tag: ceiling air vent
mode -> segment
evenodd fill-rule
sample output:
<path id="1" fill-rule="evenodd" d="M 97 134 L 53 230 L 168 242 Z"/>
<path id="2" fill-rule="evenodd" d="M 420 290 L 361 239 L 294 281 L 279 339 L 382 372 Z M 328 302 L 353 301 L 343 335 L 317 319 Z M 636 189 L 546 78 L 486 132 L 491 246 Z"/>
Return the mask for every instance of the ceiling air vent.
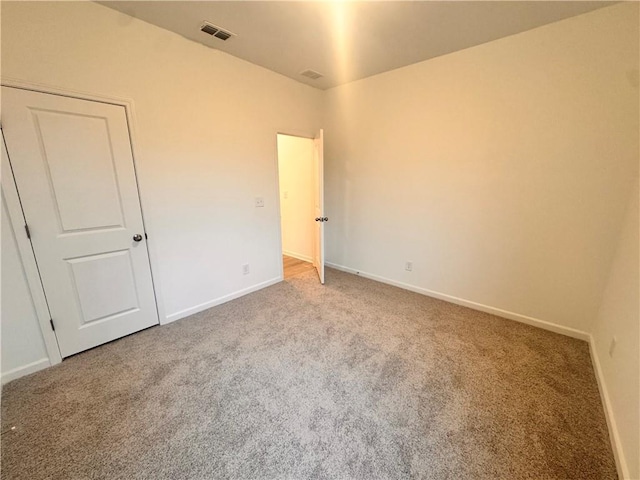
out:
<path id="1" fill-rule="evenodd" d="M 224 41 L 226 41 L 233 36 L 237 36 L 233 33 L 225 30 L 217 26 L 205 21 L 200 28 L 201 31 Z"/>
<path id="2" fill-rule="evenodd" d="M 306 70 L 300 73 L 301 76 L 304 76 L 314 80 L 315 80 L 320 78 L 324 76 L 320 73 L 316 71 L 312 70 Z"/>

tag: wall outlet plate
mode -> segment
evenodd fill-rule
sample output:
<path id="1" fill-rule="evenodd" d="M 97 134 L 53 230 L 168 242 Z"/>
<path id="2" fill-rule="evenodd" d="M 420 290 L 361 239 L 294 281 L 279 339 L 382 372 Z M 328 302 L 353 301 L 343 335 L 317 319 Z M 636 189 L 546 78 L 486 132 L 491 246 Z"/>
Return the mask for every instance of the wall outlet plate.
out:
<path id="1" fill-rule="evenodd" d="M 409 262 L 409 261 L 405 263 L 405 270 L 408 271 L 412 271 L 413 266 L 412 262 Z"/>
<path id="2" fill-rule="evenodd" d="M 242 267 L 242 271 L 243 275 L 246 275 L 250 273 L 250 271 L 249 264 L 243 264 Z"/>
<path id="3" fill-rule="evenodd" d="M 264 207 L 264 198 L 262 197 L 256 197 L 255 200 L 255 207 Z"/>

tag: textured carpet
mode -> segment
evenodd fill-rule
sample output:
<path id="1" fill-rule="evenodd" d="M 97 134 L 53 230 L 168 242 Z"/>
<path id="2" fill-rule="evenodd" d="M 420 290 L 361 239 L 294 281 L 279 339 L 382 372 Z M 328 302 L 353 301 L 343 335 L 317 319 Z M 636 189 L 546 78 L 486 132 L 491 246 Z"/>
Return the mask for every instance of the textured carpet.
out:
<path id="1" fill-rule="evenodd" d="M 7 384 L 2 391 L 2 431 L 16 425 L 16 430 L 2 435 L 2 478 L 197 479 L 213 478 L 300 479 L 611 479 L 617 477 L 587 343 L 329 269 L 326 287 L 319 286 L 313 271 L 164 327 L 156 327 L 67 359 L 60 365 Z"/>

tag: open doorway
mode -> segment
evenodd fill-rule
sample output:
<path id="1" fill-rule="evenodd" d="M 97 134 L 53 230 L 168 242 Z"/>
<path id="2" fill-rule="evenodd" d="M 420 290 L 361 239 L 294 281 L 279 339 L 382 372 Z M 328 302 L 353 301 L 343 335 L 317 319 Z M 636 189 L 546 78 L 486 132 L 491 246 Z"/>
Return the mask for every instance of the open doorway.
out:
<path id="1" fill-rule="evenodd" d="M 314 269 L 315 229 L 314 215 L 315 211 L 315 203 L 314 152 L 315 148 L 313 139 L 281 134 L 277 134 L 277 142 L 280 206 L 281 230 L 284 278 L 288 279 Z"/>
<path id="2" fill-rule="evenodd" d="M 325 283 L 324 225 L 329 219 L 324 214 L 324 135 L 321 128 L 313 139 L 277 133 L 277 141 L 282 249 L 283 257 L 283 271 L 285 279 L 299 275 L 312 267 L 316 270 L 321 284 Z"/>

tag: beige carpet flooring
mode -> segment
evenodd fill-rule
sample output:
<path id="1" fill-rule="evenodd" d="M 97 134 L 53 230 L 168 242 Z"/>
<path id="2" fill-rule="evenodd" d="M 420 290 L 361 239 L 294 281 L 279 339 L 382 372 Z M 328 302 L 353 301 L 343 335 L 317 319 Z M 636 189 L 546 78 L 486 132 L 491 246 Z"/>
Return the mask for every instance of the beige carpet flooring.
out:
<path id="1" fill-rule="evenodd" d="M 164 327 L 155 327 L 70 358 L 59 365 L 5 385 L 2 399 L 2 431 L 17 427 L 2 435 L 2 479 L 482 479 L 612 479 L 617 477 L 587 343 L 329 269 L 325 287 L 320 286 L 313 271 Z"/>

